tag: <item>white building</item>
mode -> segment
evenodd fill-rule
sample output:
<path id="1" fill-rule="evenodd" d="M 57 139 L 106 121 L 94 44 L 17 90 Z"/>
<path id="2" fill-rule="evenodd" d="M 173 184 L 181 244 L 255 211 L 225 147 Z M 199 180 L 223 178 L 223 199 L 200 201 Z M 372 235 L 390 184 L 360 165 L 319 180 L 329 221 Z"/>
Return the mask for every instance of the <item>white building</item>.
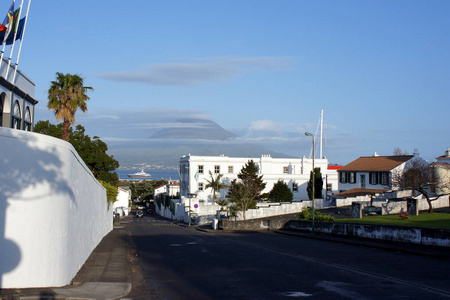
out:
<path id="1" fill-rule="evenodd" d="M 444 155 L 437 157 L 435 162 L 431 165 L 434 170 L 434 175 L 436 179 L 439 183 L 435 189 L 435 193 L 439 195 L 450 194 L 450 148 L 447 148 Z"/>
<path id="2" fill-rule="evenodd" d="M 280 180 L 286 183 L 293 193 L 294 197 L 293 201 L 308 200 L 307 185 L 310 178 L 310 173 L 312 170 L 312 160 L 305 157 L 301 158 L 273 158 L 269 155 L 263 155 L 259 158 L 229 157 L 224 155 L 218 156 L 201 156 L 187 155 L 180 158 L 180 196 L 188 198 L 190 194 L 195 194 L 200 203 L 209 204 L 213 204 L 212 193 L 212 188 L 206 189 L 207 181 L 211 179 L 210 170 L 214 177 L 223 173 L 222 182 L 225 184 L 231 184 L 232 179 L 236 179 L 241 170 L 248 161 L 253 160 L 259 169 L 259 175 L 263 175 L 263 181 L 267 184 L 262 193 L 267 193 L 271 191 L 275 183 Z M 328 182 L 328 187 L 337 192 L 338 188 L 338 178 L 336 169 L 332 169 L 328 170 L 328 159 L 315 159 L 315 167 L 321 169 L 321 173 L 324 179 L 324 190 Z M 225 189 L 217 192 L 219 198 L 224 198 L 229 190 Z"/>
<path id="3" fill-rule="evenodd" d="M 391 188 L 393 174 L 404 169 L 407 161 L 408 161 L 414 157 L 413 155 L 404 155 L 382 156 L 375 155 L 368 157 L 361 157 L 344 166 L 338 170 L 339 176 L 339 188 L 340 192 L 348 191 L 356 188 L 363 189 L 387 189 Z"/>
<path id="4" fill-rule="evenodd" d="M 14 75 L 16 67 L 11 64 L 8 71 L 8 65 L 7 61 L 4 57 L 0 64 L 0 127 L 13 128 L 28 131 L 32 131 L 34 120 L 35 105 L 39 102 L 34 97 L 35 83 L 19 70 L 17 70 L 15 78 Z"/>
<path id="5" fill-rule="evenodd" d="M 118 187 L 118 194 L 116 200 L 113 204 L 113 211 L 116 213 L 120 214 L 122 216 L 126 215 L 125 216 L 129 214 L 129 205 L 131 197 L 131 191 L 123 188 Z"/>

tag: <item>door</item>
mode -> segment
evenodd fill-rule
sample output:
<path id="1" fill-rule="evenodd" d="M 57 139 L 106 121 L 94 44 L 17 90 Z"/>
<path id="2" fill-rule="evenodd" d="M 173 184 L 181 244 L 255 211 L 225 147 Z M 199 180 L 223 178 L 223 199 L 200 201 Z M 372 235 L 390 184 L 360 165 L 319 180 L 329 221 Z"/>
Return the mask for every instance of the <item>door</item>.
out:
<path id="1" fill-rule="evenodd" d="M 360 188 L 365 188 L 366 184 L 365 186 L 365 175 L 360 175 Z"/>

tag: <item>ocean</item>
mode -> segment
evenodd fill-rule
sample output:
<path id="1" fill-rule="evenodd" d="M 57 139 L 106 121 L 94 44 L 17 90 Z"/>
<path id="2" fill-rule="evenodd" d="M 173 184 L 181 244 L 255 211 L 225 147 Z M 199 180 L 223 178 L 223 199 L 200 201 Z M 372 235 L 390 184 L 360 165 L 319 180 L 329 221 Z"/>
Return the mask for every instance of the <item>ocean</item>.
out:
<path id="1" fill-rule="evenodd" d="M 180 180 L 179 175 L 177 170 L 148 170 L 144 169 L 144 172 L 148 173 L 152 175 L 152 179 L 156 180 L 163 179 L 170 180 L 168 179 L 175 180 Z M 142 171 L 140 170 L 115 170 L 118 175 L 120 180 L 131 179 L 126 175 Z"/>

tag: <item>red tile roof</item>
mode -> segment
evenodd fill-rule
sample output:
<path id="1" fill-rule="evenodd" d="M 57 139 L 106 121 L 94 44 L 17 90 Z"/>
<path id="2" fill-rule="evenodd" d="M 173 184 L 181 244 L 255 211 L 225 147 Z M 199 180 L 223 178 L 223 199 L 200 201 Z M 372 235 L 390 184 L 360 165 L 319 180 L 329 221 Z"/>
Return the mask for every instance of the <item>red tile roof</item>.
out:
<path id="1" fill-rule="evenodd" d="M 390 171 L 398 166 L 414 157 L 413 155 L 402 155 L 398 156 L 381 156 L 361 157 L 346 165 L 338 171 Z"/>
<path id="2" fill-rule="evenodd" d="M 338 170 L 344 166 L 331 165 L 330 167 L 330 165 L 326 168 L 329 170 Z"/>

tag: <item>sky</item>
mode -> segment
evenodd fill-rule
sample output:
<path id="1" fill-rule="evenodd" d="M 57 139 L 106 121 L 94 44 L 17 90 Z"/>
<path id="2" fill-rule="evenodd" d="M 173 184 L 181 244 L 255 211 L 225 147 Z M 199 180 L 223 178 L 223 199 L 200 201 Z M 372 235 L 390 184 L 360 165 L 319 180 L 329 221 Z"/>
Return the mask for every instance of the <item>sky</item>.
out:
<path id="1" fill-rule="evenodd" d="M 217 0 L 56 1 L 32 1 L 18 68 L 36 83 L 35 97 L 40 103 L 36 106 L 35 119 L 56 122 L 55 117 L 46 107 L 48 89 L 57 72 L 82 75 L 86 85 L 94 88 L 88 103 L 88 114 L 77 112 L 76 122 L 83 125 L 90 136 L 98 136 L 111 146 L 146 139 L 156 130 L 181 124 L 176 120 L 187 117 L 212 120 L 227 130 L 238 135 L 237 142 L 261 144 L 270 149 L 298 157 L 309 156 L 312 138 L 304 135 L 305 131 L 316 132 L 321 110 L 324 110 L 324 154 L 331 163 L 346 164 L 361 156 L 392 155 L 395 147 L 411 155 L 416 148 L 422 157 L 432 161 L 450 146 L 450 17 L 450 1 L 383 1 L 379 1 Z M 7 11 L 11 1 L 3 1 L 1 9 Z"/>

